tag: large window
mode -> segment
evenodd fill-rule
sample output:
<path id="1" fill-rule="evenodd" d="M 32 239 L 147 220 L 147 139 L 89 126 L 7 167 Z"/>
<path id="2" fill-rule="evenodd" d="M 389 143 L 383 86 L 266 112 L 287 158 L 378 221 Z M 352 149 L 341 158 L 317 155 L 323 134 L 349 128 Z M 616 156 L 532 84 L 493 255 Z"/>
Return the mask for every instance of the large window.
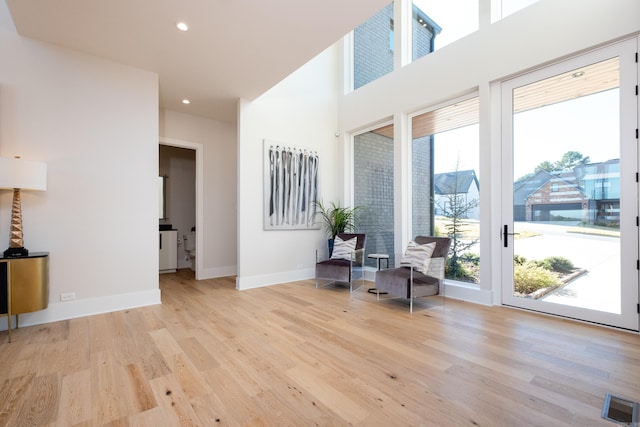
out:
<path id="1" fill-rule="evenodd" d="M 413 0 L 413 36 L 412 40 L 413 50 L 413 61 L 473 32 L 478 30 L 479 26 L 478 0 L 459 0 L 453 1 L 431 0 Z M 431 33 L 431 50 L 420 48 L 429 37 Z M 416 31 L 416 27 L 424 29 L 424 32 Z"/>
<path id="2" fill-rule="evenodd" d="M 478 29 L 478 0 L 458 0 L 454 2 L 437 0 L 413 0 L 411 7 L 411 60 L 416 60 Z M 401 27 L 395 24 L 394 3 L 390 3 L 384 8 L 353 31 L 353 88 L 357 89 L 393 71 L 395 55 L 402 55 L 402 52 L 396 52 L 397 39 L 396 28 Z M 410 45 L 407 41 L 401 40 L 399 46 Z"/>
<path id="3" fill-rule="evenodd" d="M 431 235 L 448 236 L 452 238 L 452 243 L 446 278 L 473 283 L 479 283 L 479 212 L 480 194 L 478 104 L 478 98 L 474 97 L 451 105 L 415 116 L 412 120 L 412 236 L 421 235 Z"/>
<path id="4" fill-rule="evenodd" d="M 411 46 L 411 60 L 414 61 L 425 56 L 474 32 L 479 29 L 479 0 L 412 0 L 410 13 L 411 21 L 399 25 L 394 14 L 394 3 L 392 2 L 354 30 L 353 35 L 353 89 L 357 89 L 393 71 L 398 57 L 404 58 L 403 52 L 397 52 L 396 46 L 406 47 Z M 524 8 L 539 0 L 491 0 L 491 20 L 495 22 Z M 411 42 L 401 39 L 397 41 L 401 34 L 395 30 L 409 25 Z"/>
<path id="5" fill-rule="evenodd" d="M 361 207 L 358 231 L 367 234 L 366 253 L 384 253 L 390 256 L 389 265 L 394 265 L 394 167 L 393 144 L 393 124 L 354 136 L 354 204 Z M 372 259 L 366 259 L 367 266 L 376 267 L 376 262 Z"/>
<path id="6" fill-rule="evenodd" d="M 393 46 L 395 38 L 394 33 L 394 24 L 393 3 L 391 3 L 354 30 L 354 43 L 353 48 L 354 70 L 354 90 L 393 71 L 394 65 L 394 53 Z"/>

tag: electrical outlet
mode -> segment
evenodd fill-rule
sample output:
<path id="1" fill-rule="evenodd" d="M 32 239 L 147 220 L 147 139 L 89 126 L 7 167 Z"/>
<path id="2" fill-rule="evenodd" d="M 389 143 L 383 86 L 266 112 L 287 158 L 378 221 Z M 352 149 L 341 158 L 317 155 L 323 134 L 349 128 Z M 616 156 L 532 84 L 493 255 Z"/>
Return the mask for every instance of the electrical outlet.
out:
<path id="1" fill-rule="evenodd" d="M 66 293 L 61 293 L 60 296 L 60 301 L 62 302 L 75 300 L 76 298 L 75 292 L 70 292 Z"/>

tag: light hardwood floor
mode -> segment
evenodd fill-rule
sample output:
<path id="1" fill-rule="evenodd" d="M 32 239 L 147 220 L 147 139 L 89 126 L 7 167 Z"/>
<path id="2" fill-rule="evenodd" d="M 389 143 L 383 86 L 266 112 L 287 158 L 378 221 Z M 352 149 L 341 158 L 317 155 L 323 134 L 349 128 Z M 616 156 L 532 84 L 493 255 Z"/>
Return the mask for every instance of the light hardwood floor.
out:
<path id="1" fill-rule="evenodd" d="M 5 331 L 0 334 L 0 425 L 7 426 L 311 426 L 415 426 L 424 425 L 447 426 L 615 426 L 599 417 L 606 392 L 637 401 L 640 397 L 640 335 L 499 307 L 488 307 L 435 297 L 417 303 L 411 316 L 405 300 L 376 301 L 375 296 L 361 289 L 350 297 L 347 287 L 333 286 L 317 289 L 311 280 L 238 292 L 231 278 L 195 282 L 189 270 L 160 276 L 163 305 L 147 307 L 18 329 L 9 345 Z"/>

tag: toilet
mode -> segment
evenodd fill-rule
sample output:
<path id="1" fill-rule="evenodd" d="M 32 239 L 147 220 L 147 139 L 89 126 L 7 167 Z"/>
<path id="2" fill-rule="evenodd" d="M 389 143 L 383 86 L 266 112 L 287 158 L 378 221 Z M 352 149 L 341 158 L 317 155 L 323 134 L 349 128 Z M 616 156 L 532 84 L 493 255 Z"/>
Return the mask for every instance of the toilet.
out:
<path id="1" fill-rule="evenodd" d="M 196 234 L 193 230 L 192 232 L 183 235 L 184 249 L 188 256 L 191 262 L 191 266 L 190 267 L 192 271 L 196 270 L 195 258 L 196 256 Z"/>

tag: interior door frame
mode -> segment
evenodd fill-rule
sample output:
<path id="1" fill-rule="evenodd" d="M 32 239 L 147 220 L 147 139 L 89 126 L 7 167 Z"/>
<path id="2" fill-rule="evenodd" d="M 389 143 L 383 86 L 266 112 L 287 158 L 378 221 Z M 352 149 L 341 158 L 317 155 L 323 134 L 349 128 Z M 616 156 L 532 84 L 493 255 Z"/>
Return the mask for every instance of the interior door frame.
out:
<path id="1" fill-rule="evenodd" d="M 609 313 L 513 296 L 513 257 L 514 251 L 513 236 L 508 236 L 508 247 L 501 241 L 502 254 L 501 259 L 501 304 L 637 331 L 640 329 L 640 315 L 638 314 L 639 290 L 638 270 L 640 265 L 638 215 L 640 209 L 637 173 L 640 162 L 637 138 L 636 134 L 640 117 L 636 88 L 640 77 L 636 61 L 638 48 L 638 37 L 634 37 L 562 61 L 515 77 L 501 83 L 502 185 L 501 224 L 509 225 L 513 231 L 513 134 L 512 93 L 515 88 L 581 67 L 615 57 L 620 57 L 620 168 L 621 204 L 620 209 L 621 261 L 621 314 Z"/>
<path id="2" fill-rule="evenodd" d="M 196 166 L 196 210 L 196 254 L 200 255 L 196 257 L 195 276 L 196 280 L 202 280 L 203 264 L 204 245 L 203 242 L 203 160 L 203 143 L 169 138 L 159 137 L 159 145 L 163 145 L 194 150 L 195 150 Z"/>

